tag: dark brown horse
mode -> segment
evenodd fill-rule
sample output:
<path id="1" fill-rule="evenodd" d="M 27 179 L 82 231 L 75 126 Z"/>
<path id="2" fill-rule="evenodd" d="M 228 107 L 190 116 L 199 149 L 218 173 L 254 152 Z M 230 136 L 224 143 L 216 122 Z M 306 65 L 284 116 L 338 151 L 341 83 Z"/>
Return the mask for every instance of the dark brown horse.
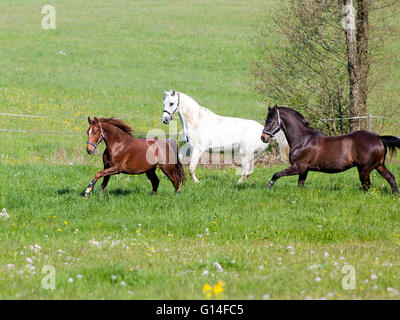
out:
<path id="1" fill-rule="evenodd" d="M 119 119 L 111 118 L 104 118 L 91 120 L 88 116 L 89 127 L 87 131 L 88 137 L 87 145 L 86 149 L 89 154 L 93 154 L 100 142 L 104 140 L 106 147 L 103 156 L 104 170 L 97 172 L 94 178 L 90 183 L 85 192 L 84 197 L 88 195 L 98 180 L 103 177 L 102 188 L 103 193 L 111 176 L 112 175 L 121 173 L 130 174 L 141 174 L 145 173 L 152 184 L 153 189 L 151 193 L 155 194 L 158 188 L 159 180 L 155 172 L 159 167 L 168 177 L 174 186 L 177 193 L 180 191 L 180 184 L 185 185 L 185 176 L 183 167 L 179 160 L 177 144 L 175 140 L 171 139 L 137 139 L 132 135 L 133 131 L 129 126 Z"/>
<path id="2" fill-rule="evenodd" d="M 282 128 L 290 147 L 289 157 L 291 166 L 284 170 L 274 174 L 268 185 L 270 189 L 278 178 L 285 176 L 299 175 L 298 185 L 303 187 L 309 171 L 316 171 L 328 173 L 338 173 L 349 169 L 357 166 L 362 187 L 366 192 L 370 187 L 370 172 L 375 169 L 388 181 L 394 193 L 399 194 L 394 175 L 385 167 L 385 159 L 388 147 L 393 152 L 400 147 L 400 139 L 393 136 L 380 136 L 374 133 L 366 131 L 358 131 L 342 136 L 326 136 L 312 129 L 302 115 L 293 109 L 285 107 L 278 107 L 276 105 L 272 108 L 269 107 L 264 129 L 261 138 L 262 142 L 267 142 Z"/>

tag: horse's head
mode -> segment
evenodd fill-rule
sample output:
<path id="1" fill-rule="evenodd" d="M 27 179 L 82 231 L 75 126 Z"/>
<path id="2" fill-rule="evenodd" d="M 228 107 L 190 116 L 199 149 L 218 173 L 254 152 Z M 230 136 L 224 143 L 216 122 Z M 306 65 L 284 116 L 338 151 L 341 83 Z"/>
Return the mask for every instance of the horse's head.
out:
<path id="1" fill-rule="evenodd" d="M 89 127 L 87 131 L 88 139 L 87 143 L 86 150 L 89 154 L 93 154 L 97 147 L 104 137 L 104 133 L 100 122 L 95 116 L 94 119 L 95 120 L 91 120 L 89 116 L 88 119 Z"/>
<path id="2" fill-rule="evenodd" d="M 275 103 L 274 107 L 268 107 L 268 114 L 266 119 L 264 128 L 262 132 L 261 138 L 262 142 L 267 143 L 269 143 L 270 139 L 274 137 L 277 132 L 281 129 L 281 120 L 278 107 Z"/>
<path id="3" fill-rule="evenodd" d="M 168 124 L 172 119 L 173 114 L 175 114 L 178 110 L 180 99 L 179 93 L 178 93 L 174 90 L 170 91 L 164 91 L 164 96 L 163 94 L 164 102 L 164 106 L 162 119 L 163 123 Z"/>

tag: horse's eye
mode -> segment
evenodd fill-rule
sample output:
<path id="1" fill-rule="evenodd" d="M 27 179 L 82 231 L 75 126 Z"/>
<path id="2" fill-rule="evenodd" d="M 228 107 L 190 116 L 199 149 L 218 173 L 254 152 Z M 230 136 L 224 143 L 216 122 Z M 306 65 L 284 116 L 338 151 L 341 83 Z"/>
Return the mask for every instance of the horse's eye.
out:
<path id="1" fill-rule="evenodd" d="M 174 104 L 175 103 L 170 103 L 170 106 L 173 106 Z"/>

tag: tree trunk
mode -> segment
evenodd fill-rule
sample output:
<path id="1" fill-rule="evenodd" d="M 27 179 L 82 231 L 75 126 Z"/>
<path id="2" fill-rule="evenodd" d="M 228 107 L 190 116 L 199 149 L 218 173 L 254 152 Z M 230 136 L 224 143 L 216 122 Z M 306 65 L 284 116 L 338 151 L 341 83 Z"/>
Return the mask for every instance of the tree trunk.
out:
<path id="1" fill-rule="evenodd" d="M 370 67 L 369 60 L 368 44 L 369 36 L 369 0 L 357 0 L 357 26 L 357 48 L 358 80 L 358 104 L 358 111 L 359 115 L 366 115 L 367 113 L 368 79 L 369 65 Z M 360 127 L 365 130 L 367 126 L 367 119 L 363 119 L 360 123 Z"/>
<path id="2" fill-rule="evenodd" d="M 344 0 L 344 4 L 343 13 L 345 16 L 343 26 L 345 30 L 347 47 L 348 69 L 349 75 L 350 90 L 349 95 L 349 104 L 350 117 L 355 117 L 359 116 L 359 93 L 358 70 L 357 51 L 356 28 L 355 10 L 353 4 L 353 0 Z M 354 119 L 350 121 L 350 130 L 353 131 L 357 129 L 358 125 L 357 121 Z"/>

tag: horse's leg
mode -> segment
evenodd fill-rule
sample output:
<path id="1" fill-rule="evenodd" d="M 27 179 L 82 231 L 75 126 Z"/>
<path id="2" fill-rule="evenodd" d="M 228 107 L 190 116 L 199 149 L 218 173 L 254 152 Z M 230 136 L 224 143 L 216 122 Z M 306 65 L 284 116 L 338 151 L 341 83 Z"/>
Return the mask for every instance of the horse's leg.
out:
<path id="1" fill-rule="evenodd" d="M 175 188 L 175 192 L 178 193 L 180 192 L 180 187 L 179 189 L 180 182 L 178 174 L 177 175 L 175 164 L 169 164 L 165 165 L 160 165 L 160 168 L 169 179 Z"/>
<path id="2" fill-rule="evenodd" d="M 254 164 L 255 160 L 256 159 L 252 158 L 249 163 L 249 168 L 248 172 L 246 176 L 246 180 L 248 180 L 252 173 L 254 169 Z"/>
<path id="3" fill-rule="evenodd" d="M 370 176 L 371 168 L 367 167 L 358 167 L 360 182 L 361 180 L 362 187 L 365 192 L 368 191 L 371 185 Z"/>
<path id="4" fill-rule="evenodd" d="M 292 165 L 286 169 L 281 171 L 274 174 L 267 186 L 268 188 L 272 188 L 272 187 L 276 181 L 277 180 L 282 177 L 285 176 L 295 175 L 299 174 L 299 171 L 297 166 L 295 165 L 297 164 L 294 164 Z"/>
<path id="5" fill-rule="evenodd" d="M 156 174 L 156 172 L 155 174 L 156 168 L 154 168 L 146 172 L 146 175 L 151 182 L 152 186 L 152 194 L 156 194 L 159 184 L 159 179 Z"/>
<path id="6" fill-rule="evenodd" d="M 193 150 L 190 161 L 189 167 L 189 171 L 193 179 L 197 184 L 199 181 L 195 175 L 195 170 L 197 166 L 200 159 L 202 153 L 199 148 L 194 147 Z"/>
<path id="7" fill-rule="evenodd" d="M 241 166 L 242 170 L 241 172 L 241 176 L 237 183 L 239 184 L 243 182 L 247 177 L 248 174 L 250 170 L 250 160 L 246 154 L 242 155 L 241 156 Z"/>
<path id="8" fill-rule="evenodd" d="M 105 191 L 105 189 L 109 181 L 110 177 L 111 176 L 104 176 L 103 179 L 101 187 L 101 192 L 104 193 Z M 104 169 L 102 170 L 104 170 L 110 167 L 109 165 L 104 165 Z"/>
<path id="9" fill-rule="evenodd" d="M 114 166 L 116 167 L 111 167 L 98 172 L 96 174 L 92 181 L 90 183 L 85 191 L 84 196 L 85 197 L 89 194 L 98 180 L 103 177 L 111 176 L 111 175 L 119 173 L 119 171 L 118 167 Z"/>
<path id="10" fill-rule="evenodd" d="M 303 187 L 308 174 L 308 170 L 305 171 L 300 173 L 299 174 L 298 185 L 299 187 Z"/>
<path id="11" fill-rule="evenodd" d="M 105 191 L 105 189 L 108 183 L 111 176 L 107 176 L 103 177 L 103 179 L 101 187 L 101 192 L 104 193 Z"/>
<path id="12" fill-rule="evenodd" d="M 398 194 L 399 194 L 399 192 L 395 179 L 394 175 L 388 170 L 384 164 L 383 164 L 377 168 L 376 169 L 388 182 L 391 186 L 393 193 Z"/>

